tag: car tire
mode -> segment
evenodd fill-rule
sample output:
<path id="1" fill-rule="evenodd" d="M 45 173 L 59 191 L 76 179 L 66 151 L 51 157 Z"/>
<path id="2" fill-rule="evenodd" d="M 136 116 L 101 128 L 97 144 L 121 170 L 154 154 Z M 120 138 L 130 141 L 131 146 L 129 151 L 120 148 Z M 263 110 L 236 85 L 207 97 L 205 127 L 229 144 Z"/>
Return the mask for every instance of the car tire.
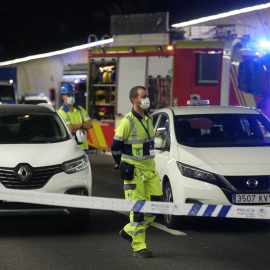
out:
<path id="1" fill-rule="evenodd" d="M 165 215 L 167 214 L 163 215 L 164 219 L 164 222 L 167 227 L 167 228 L 174 229 L 178 229 L 178 228 L 180 224 L 180 219 L 178 216 L 172 215 Z M 163 192 L 163 198 L 164 202 L 173 202 L 173 198 L 171 186 L 169 181 L 165 184 Z"/>
<path id="2" fill-rule="evenodd" d="M 164 217 L 164 222 L 167 228 L 174 229 L 186 229 L 191 227 L 191 221 L 190 217 L 184 216 L 167 215 L 163 215 Z M 169 180 L 165 185 L 163 193 L 163 200 L 166 202 L 173 202 L 173 200 L 172 189 Z"/>

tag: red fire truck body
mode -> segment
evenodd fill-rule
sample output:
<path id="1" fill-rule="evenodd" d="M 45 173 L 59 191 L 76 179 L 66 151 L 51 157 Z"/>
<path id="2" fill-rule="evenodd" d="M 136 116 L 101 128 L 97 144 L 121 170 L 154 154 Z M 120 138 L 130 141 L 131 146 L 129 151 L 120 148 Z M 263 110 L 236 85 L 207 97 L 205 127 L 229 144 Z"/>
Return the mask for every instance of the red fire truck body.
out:
<path id="1" fill-rule="evenodd" d="M 258 47 L 251 44 L 247 37 L 234 37 L 217 37 L 209 39 L 197 39 L 171 40 L 166 44 L 162 44 L 134 46 L 112 46 L 94 48 L 89 51 L 87 92 L 86 106 L 94 124 L 94 129 L 90 130 L 88 137 L 89 145 L 98 149 L 109 150 L 118 121 L 131 109 L 132 105 L 129 100 L 129 90 L 136 85 L 143 85 L 148 89 L 151 102 L 150 113 L 160 108 L 171 106 L 186 106 L 189 99 L 208 99 L 211 105 L 251 106 L 259 109 L 268 116 L 270 115 L 269 96 L 269 55 Z"/>

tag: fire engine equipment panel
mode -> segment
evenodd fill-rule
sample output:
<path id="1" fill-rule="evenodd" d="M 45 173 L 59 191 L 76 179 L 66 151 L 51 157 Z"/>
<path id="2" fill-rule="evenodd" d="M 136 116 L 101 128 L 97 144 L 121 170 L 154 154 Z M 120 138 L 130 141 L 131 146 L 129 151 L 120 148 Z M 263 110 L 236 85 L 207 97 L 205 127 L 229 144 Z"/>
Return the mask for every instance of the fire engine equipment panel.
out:
<path id="1" fill-rule="evenodd" d="M 103 119 L 114 119 L 115 94 L 115 90 L 116 82 L 115 84 L 116 74 L 116 61 L 105 61 L 104 59 L 100 61 L 93 61 L 90 63 L 89 94 L 89 114 L 92 119 L 102 120 Z"/>

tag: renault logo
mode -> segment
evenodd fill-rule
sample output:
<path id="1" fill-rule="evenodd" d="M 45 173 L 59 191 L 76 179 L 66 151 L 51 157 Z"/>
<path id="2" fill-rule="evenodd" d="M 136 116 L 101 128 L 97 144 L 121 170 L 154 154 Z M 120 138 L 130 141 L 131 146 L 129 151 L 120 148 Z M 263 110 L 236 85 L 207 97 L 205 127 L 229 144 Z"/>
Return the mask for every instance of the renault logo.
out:
<path id="1" fill-rule="evenodd" d="M 23 165 L 23 167 L 22 165 L 18 171 L 18 175 L 21 181 L 24 182 L 28 182 L 30 179 L 32 175 L 32 172 L 30 168 L 28 167 L 30 166 Z"/>
<path id="2" fill-rule="evenodd" d="M 248 187 L 252 188 L 256 188 L 257 187 L 259 182 L 255 179 L 249 179 L 248 181 L 247 179 L 246 185 L 247 183 Z"/>

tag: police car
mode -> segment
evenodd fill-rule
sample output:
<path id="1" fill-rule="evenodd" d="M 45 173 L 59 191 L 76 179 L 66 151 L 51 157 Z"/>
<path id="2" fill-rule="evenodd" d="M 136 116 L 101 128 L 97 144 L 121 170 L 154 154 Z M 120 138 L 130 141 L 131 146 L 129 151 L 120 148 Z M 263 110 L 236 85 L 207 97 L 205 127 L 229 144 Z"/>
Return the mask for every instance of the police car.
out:
<path id="1" fill-rule="evenodd" d="M 156 168 L 160 175 L 165 201 L 177 203 L 234 205 L 270 205 L 270 120 L 257 109 L 245 107 L 221 106 L 207 106 L 191 106 L 161 109 L 153 113 L 153 121 L 155 129 Z M 168 228 L 176 228 L 179 224 L 179 220 L 184 217 L 165 215 L 165 222 Z M 198 101 L 193 101 L 198 105 Z"/>
<path id="2" fill-rule="evenodd" d="M 51 193 L 68 194 L 86 196 L 91 196 L 92 190 L 92 177 L 90 164 L 88 158 L 83 151 L 79 148 L 78 143 L 82 143 L 84 138 L 81 131 L 77 131 L 76 135 L 77 143 L 65 124 L 63 120 L 56 110 L 51 106 L 47 104 L 33 105 L 5 105 L 1 104 L 0 110 L 0 190 L 22 190 Z M 0 215 L 61 215 L 70 217 L 71 225 L 78 228 L 86 228 L 89 220 L 89 210 L 45 205 L 38 205 L 18 202 L 6 201 L 0 201 Z"/>

